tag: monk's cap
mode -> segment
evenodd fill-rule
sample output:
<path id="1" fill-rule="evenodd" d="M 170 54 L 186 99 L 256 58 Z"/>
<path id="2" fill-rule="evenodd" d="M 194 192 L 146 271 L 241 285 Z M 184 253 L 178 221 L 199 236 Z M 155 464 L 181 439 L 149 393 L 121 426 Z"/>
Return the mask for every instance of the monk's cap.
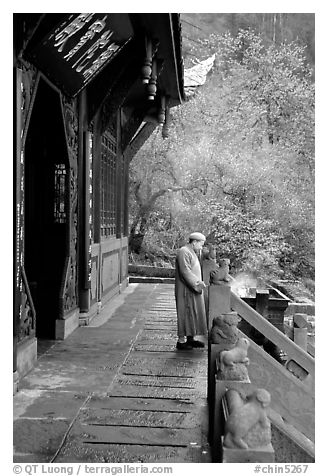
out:
<path id="1" fill-rule="evenodd" d="M 197 232 L 194 232 L 190 234 L 189 239 L 189 240 L 193 240 L 204 241 L 204 242 L 206 241 L 206 237 L 201 233 Z"/>

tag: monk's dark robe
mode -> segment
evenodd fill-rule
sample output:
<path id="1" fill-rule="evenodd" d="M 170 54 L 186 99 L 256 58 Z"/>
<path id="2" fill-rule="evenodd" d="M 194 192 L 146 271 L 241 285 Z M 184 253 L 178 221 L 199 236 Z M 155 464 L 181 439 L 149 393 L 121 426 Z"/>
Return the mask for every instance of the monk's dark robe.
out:
<path id="1" fill-rule="evenodd" d="M 179 249 L 176 258 L 175 285 L 175 293 L 178 327 L 178 337 L 186 336 L 207 335 L 207 329 L 205 307 L 203 292 L 200 289 L 199 284 L 202 279 L 200 262 L 190 244 L 188 244 Z"/>

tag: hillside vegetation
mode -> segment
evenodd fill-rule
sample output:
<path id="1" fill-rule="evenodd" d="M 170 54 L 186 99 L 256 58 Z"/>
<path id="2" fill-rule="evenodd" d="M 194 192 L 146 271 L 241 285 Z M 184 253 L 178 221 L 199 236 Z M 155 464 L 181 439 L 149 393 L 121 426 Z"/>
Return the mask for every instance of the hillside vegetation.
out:
<path id="1" fill-rule="evenodd" d="M 168 138 L 163 138 L 160 127 L 146 142 L 131 163 L 130 182 L 130 212 L 131 218 L 130 261 L 168 266 L 172 265 L 177 248 L 184 243 L 190 231 L 197 230 L 206 234 L 208 242 L 218 244 L 218 256 L 231 258 L 232 274 L 245 273 L 267 279 L 300 280 L 313 294 L 314 290 L 314 75 L 308 46 L 298 40 L 278 41 L 278 26 L 274 39 L 270 38 L 266 30 L 243 28 L 247 18 L 207 17 L 189 14 L 184 16 L 184 20 L 208 28 L 193 48 L 191 39 L 184 47 L 187 60 L 194 58 L 204 59 L 215 52 L 216 57 L 214 66 L 205 83 L 192 98 L 172 111 Z M 308 35 L 311 39 L 310 17 L 304 13 L 303 24 L 308 26 Z M 291 20 L 285 23 L 285 31 L 292 31 Z M 228 20 L 236 22 L 228 28 Z"/>

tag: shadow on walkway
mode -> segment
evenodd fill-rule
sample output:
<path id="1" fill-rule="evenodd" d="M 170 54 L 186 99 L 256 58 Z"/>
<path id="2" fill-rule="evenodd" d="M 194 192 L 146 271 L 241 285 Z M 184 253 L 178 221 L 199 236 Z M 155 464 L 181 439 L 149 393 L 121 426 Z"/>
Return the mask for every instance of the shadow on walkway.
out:
<path id="1" fill-rule="evenodd" d="M 211 462 L 207 440 L 207 404 L 206 400 L 207 348 L 181 352 L 176 350 L 176 316 L 173 284 L 132 284 L 117 298 L 106 306 L 93 320 L 88 327 L 80 327 L 64 341 L 41 342 L 38 351 L 39 357 L 35 368 L 20 382 L 19 391 L 14 398 L 14 462 L 39 462 L 72 463 L 76 462 L 107 463 L 139 462 L 184 463 Z"/>

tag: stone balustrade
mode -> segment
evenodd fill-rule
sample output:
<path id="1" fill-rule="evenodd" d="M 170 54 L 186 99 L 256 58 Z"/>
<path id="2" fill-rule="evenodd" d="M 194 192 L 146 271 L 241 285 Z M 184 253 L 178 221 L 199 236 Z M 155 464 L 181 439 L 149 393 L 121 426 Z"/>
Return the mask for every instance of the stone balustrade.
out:
<path id="1" fill-rule="evenodd" d="M 265 389 L 257 389 L 253 390 L 249 387 L 244 387 L 243 392 L 232 389 L 227 390 L 222 399 L 222 408 L 224 431 L 222 437 L 222 463 L 246 463 L 251 462 L 262 463 L 275 462 L 275 453 L 271 441 L 271 424 L 267 414 L 267 409 L 270 404 L 271 396 Z"/>
<path id="2" fill-rule="evenodd" d="M 297 429 L 310 439 L 314 430 L 313 380 L 314 372 L 314 360 L 303 350 L 302 346 L 297 345 L 235 294 L 231 292 L 230 283 L 222 282 L 218 284 L 211 284 L 208 288 L 208 301 L 207 305 L 209 332 L 208 351 L 208 381 L 209 431 L 208 438 L 212 448 L 212 462 L 274 462 L 274 451 L 267 438 L 245 448 L 225 446 L 225 433 L 230 417 L 235 411 L 233 401 L 240 398 L 246 406 L 254 400 L 256 392 L 263 386 L 262 391 L 271 393 L 273 400 L 273 409 Z M 270 357 L 266 352 L 251 341 L 251 379 L 249 376 L 247 351 L 240 349 L 240 342 L 247 339 L 238 327 L 241 317 L 279 348 L 283 349 L 287 357 L 286 366 L 281 365 Z M 295 411 L 293 401 L 288 398 L 281 401 L 279 392 L 286 390 L 298 407 Z M 229 368 L 229 360 L 233 362 L 232 356 L 234 352 L 244 357 Z M 267 369 L 261 369 L 260 358 L 264 358 L 263 364 Z M 266 378 L 267 370 L 271 377 L 271 381 Z M 230 397 L 238 392 L 239 397 Z M 301 324 L 297 329 L 305 329 Z M 299 324 L 304 323 L 300 316 Z M 304 332 L 298 336 L 301 340 Z M 251 440 L 256 440 L 254 433 Z M 268 297 L 263 295 L 264 300 Z"/>
<path id="3" fill-rule="evenodd" d="M 263 406 L 269 402 L 270 396 L 265 390 L 261 389 L 269 398 L 263 405 L 256 395 L 260 390 L 254 389 L 249 378 L 248 369 L 249 360 L 247 356 L 249 341 L 244 337 L 239 337 L 235 343 L 227 345 L 223 342 L 209 344 L 211 352 L 216 357 L 212 359 L 214 379 L 210 388 L 212 392 L 209 399 L 210 418 L 209 423 L 209 439 L 212 449 L 212 461 L 225 463 L 234 462 L 274 462 L 274 451 L 271 444 L 270 424 Z"/>
<path id="4" fill-rule="evenodd" d="M 292 317 L 288 319 L 288 322 L 285 326 L 285 332 L 288 337 L 304 350 L 310 354 L 310 355 L 314 356 L 314 347 L 311 343 L 308 338 L 310 329 L 311 331 L 314 327 L 314 321 L 309 319 L 309 316 L 305 313 L 295 313 Z"/>

